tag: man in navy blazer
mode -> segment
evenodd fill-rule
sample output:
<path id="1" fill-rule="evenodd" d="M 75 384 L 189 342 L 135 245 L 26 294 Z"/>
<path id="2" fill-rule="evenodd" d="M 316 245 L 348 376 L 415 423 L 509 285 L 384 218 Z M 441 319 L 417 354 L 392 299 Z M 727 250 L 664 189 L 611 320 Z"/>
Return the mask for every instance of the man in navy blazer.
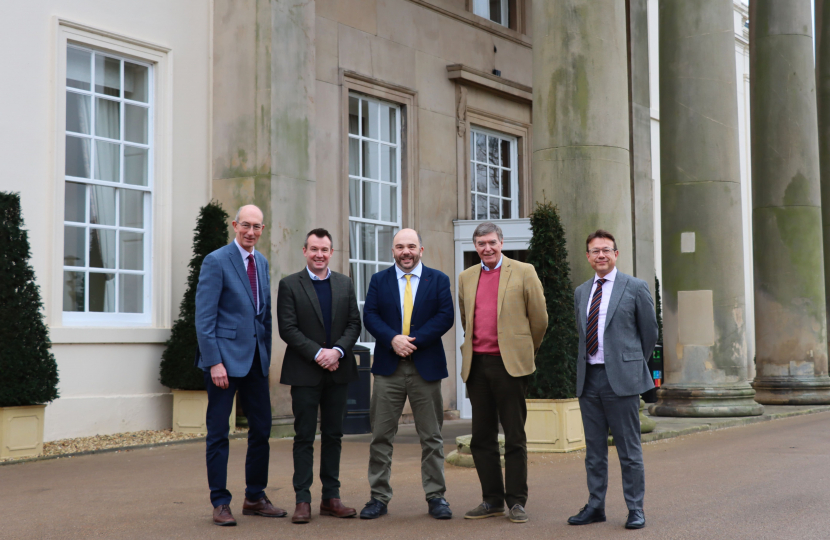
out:
<path id="1" fill-rule="evenodd" d="M 376 339 L 372 369 L 374 383 L 370 411 L 372 430 L 368 475 L 372 497 L 360 514 L 361 519 L 373 519 L 385 514 L 392 495 L 390 480 L 393 443 L 402 411 L 408 396 L 422 448 L 422 480 L 430 515 L 437 519 L 450 519 L 452 514 L 444 496 L 445 490 L 443 443 L 441 431 L 443 420 L 443 403 L 440 381 L 448 376 L 445 352 L 441 338 L 453 326 L 454 310 L 448 275 L 421 264 L 423 249 L 420 235 L 412 229 L 402 229 L 393 238 L 393 254 L 395 265 L 372 276 L 364 307 L 364 326 Z"/>
<path id="2" fill-rule="evenodd" d="M 268 260 L 254 248 L 264 228 L 262 211 L 253 204 L 240 208 L 233 223 L 235 238 L 232 243 L 209 254 L 203 261 L 196 293 L 196 312 L 195 323 L 199 348 L 196 363 L 204 372 L 208 396 L 206 458 L 214 525 L 237 525 L 230 509 L 231 493 L 226 489 L 227 477 L 229 419 L 237 390 L 249 424 L 248 446 L 246 460 L 246 488 L 243 514 L 270 517 L 284 517 L 287 511 L 273 506 L 264 492 L 267 485 L 269 458 L 269 440 L 272 420 L 268 380 L 272 333 L 271 298 Z"/>

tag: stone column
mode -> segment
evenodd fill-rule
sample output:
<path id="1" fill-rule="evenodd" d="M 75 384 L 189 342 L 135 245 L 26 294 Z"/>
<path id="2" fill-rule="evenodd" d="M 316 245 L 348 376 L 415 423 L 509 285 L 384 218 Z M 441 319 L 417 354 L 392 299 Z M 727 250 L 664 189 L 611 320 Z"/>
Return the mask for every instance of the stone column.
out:
<path id="1" fill-rule="evenodd" d="M 633 274 L 633 258 L 629 140 L 628 87 L 626 48 L 626 21 L 625 2 L 617 0 L 560 0 L 533 2 L 533 197 L 535 201 L 549 200 L 557 205 L 565 230 L 574 285 L 580 284 L 594 275 L 585 257 L 585 237 L 598 228 L 607 229 L 615 235 L 621 254 L 618 263 L 620 271 Z"/>
<path id="2" fill-rule="evenodd" d="M 753 401 L 755 392 L 747 381 L 747 347 L 745 335 L 745 303 L 734 32 L 732 0 L 664 0 L 659 3 L 659 59 L 661 119 L 661 178 L 665 384 L 658 392 L 658 402 L 649 409 L 652 414 L 668 416 L 741 416 L 761 414 L 764 408 Z"/>
<path id="3" fill-rule="evenodd" d="M 828 374 L 827 339 L 818 137 L 813 53 L 811 0 L 753 0 L 750 5 L 750 49 L 754 263 L 756 340 L 756 401 L 767 404 L 830 404 L 830 378 Z"/>

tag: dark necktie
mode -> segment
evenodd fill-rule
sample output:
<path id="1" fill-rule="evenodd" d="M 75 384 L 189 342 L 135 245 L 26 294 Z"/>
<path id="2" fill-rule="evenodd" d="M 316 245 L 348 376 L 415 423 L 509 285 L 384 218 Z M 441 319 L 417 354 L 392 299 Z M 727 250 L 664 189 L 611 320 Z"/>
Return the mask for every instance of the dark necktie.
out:
<path id="1" fill-rule="evenodd" d="M 247 258 L 248 259 L 247 272 L 248 278 L 250 283 L 255 309 L 258 309 L 258 300 L 256 282 L 256 272 L 255 259 L 253 254 L 249 254 Z"/>
<path id="2" fill-rule="evenodd" d="M 596 354 L 598 350 L 598 332 L 599 310 L 602 299 L 602 286 L 607 280 L 599 278 L 596 282 L 596 289 L 593 296 L 587 323 L 587 337 L 586 348 L 589 355 L 592 356 Z"/>

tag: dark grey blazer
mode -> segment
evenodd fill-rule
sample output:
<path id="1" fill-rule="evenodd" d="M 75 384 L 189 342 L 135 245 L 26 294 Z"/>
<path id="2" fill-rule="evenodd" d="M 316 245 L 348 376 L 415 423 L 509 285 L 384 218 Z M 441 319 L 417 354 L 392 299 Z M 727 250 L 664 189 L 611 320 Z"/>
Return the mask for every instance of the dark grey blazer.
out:
<path id="1" fill-rule="evenodd" d="M 332 373 L 336 383 L 348 383 L 357 379 L 358 373 L 352 349 L 360 334 L 362 326 L 353 283 L 350 277 L 331 271 L 332 307 L 332 319 L 331 338 L 333 343 L 325 343 L 326 336 L 322 313 L 316 293 L 307 269 L 303 268 L 300 272 L 283 278 L 279 283 L 277 301 L 277 320 L 280 337 L 287 345 L 281 372 L 281 384 L 296 386 L 314 386 L 320 383 L 326 371 L 315 362 L 314 357 L 321 348 L 340 347 L 345 353 L 337 370 Z"/>
<path id="2" fill-rule="evenodd" d="M 658 337 L 658 330 L 653 302 L 647 282 L 622 273 L 618 269 L 613 287 L 606 317 L 603 341 L 604 357 L 608 379 L 613 391 L 620 396 L 639 395 L 654 387 L 646 362 L 652 353 Z M 585 379 L 587 358 L 586 349 L 586 332 L 588 301 L 593 287 L 593 277 L 575 289 L 575 312 L 579 334 L 579 354 L 577 364 L 577 396 L 581 396 Z"/>

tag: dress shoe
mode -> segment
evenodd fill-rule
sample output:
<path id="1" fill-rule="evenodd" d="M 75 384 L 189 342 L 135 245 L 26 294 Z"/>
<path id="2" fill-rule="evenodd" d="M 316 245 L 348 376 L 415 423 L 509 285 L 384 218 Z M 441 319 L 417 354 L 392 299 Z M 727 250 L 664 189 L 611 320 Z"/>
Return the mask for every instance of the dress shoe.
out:
<path id="1" fill-rule="evenodd" d="M 213 524 L 220 526 L 236 526 L 237 523 L 232 514 L 229 505 L 225 504 L 214 508 L 213 513 Z"/>
<path id="2" fill-rule="evenodd" d="M 479 506 L 467 512 L 464 517 L 466 519 L 479 519 L 500 516 L 504 516 L 504 507 L 498 507 L 492 506 L 486 502 L 482 502 Z"/>
<path id="3" fill-rule="evenodd" d="M 320 516 L 332 516 L 340 518 L 348 518 L 356 516 L 357 512 L 354 508 L 350 508 L 343 505 L 341 499 L 337 498 L 333 498 L 329 499 L 322 499 L 320 506 Z"/>
<path id="4" fill-rule="evenodd" d="M 568 523 L 572 525 L 583 525 L 598 522 L 606 522 L 606 517 L 604 509 L 598 509 L 585 505 L 578 514 L 569 518 Z"/>
<path id="5" fill-rule="evenodd" d="M 639 529 L 644 528 L 645 524 L 645 519 L 643 510 L 630 510 L 627 521 L 625 525 L 625 529 Z"/>
<path id="6" fill-rule="evenodd" d="M 288 514 L 285 510 L 274 506 L 266 495 L 262 498 L 256 501 L 251 501 L 246 497 L 243 503 L 243 515 L 255 515 L 267 517 L 284 517 Z"/>
<path id="7" fill-rule="evenodd" d="M 309 523 L 311 519 L 310 504 L 306 502 L 297 503 L 294 513 L 291 519 L 292 523 L 301 524 Z"/>
<path id="8" fill-rule="evenodd" d="M 449 503 L 443 498 L 433 498 L 428 501 L 429 513 L 433 518 L 442 520 L 451 519 L 452 517 L 452 511 L 450 510 Z"/>
<path id="9" fill-rule="evenodd" d="M 360 519 L 375 519 L 383 515 L 386 515 L 388 511 L 386 504 L 374 498 L 373 498 L 365 505 L 364 509 L 360 513 Z"/>
<path id="10" fill-rule="evenodd" d="M 508 513 L 508 518 L 511 522 L 518 523 L 525 523 L 529 520 L 526 512 L 522 505 L 518 504 L 514 504 L 510 509 Z"/>

